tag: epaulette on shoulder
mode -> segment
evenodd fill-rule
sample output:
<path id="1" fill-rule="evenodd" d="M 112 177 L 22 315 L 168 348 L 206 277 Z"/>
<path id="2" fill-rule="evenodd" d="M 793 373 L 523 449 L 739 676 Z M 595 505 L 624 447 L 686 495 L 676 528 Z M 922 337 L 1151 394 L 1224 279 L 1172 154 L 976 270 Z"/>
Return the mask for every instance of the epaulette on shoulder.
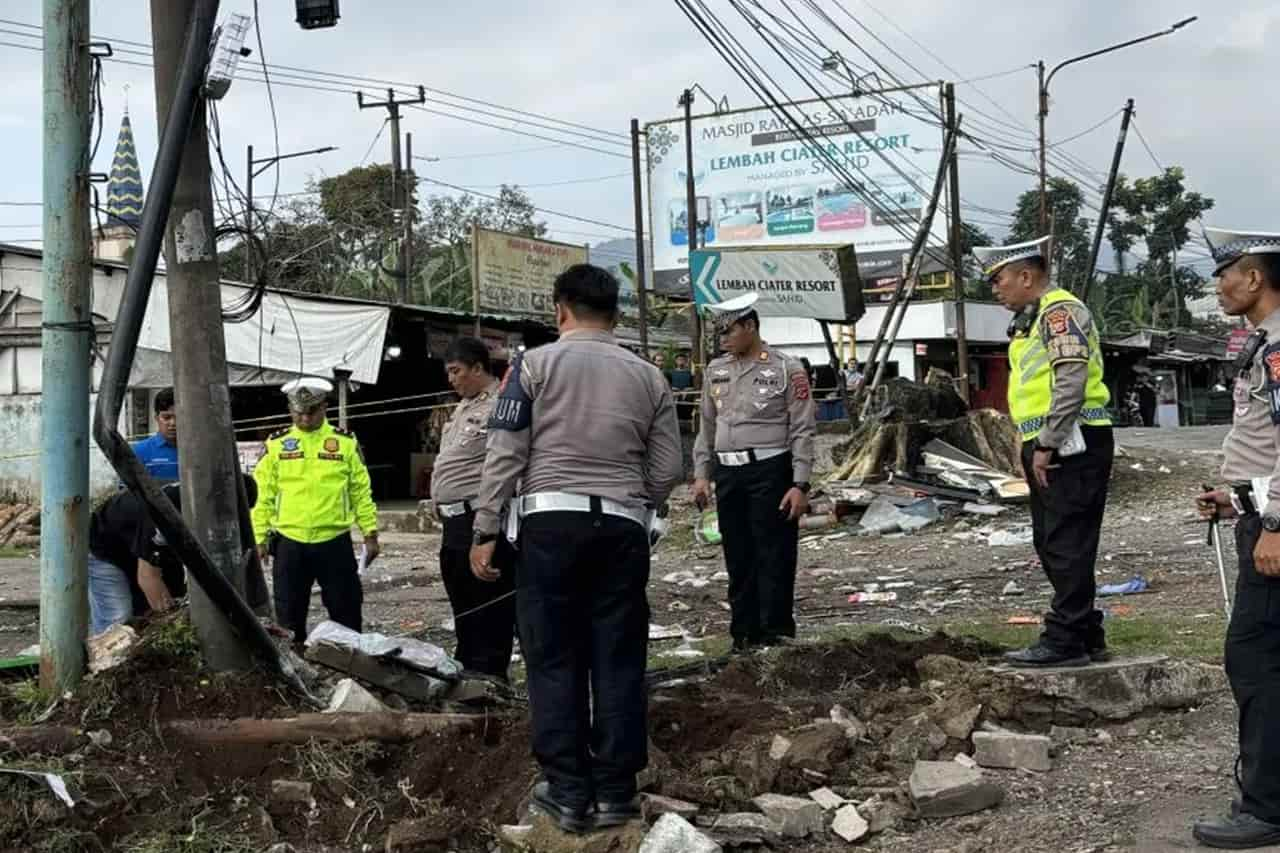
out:
<path id="1" fill-rule="evenodd" d="M 279 430 L 269 435 L 267 440 L 269 441 L 281 438 L 288 434 L 292 428 L 290 426 Z"/>
<path id="2" fill-rule="evenodd" d="M 356 439 L 355 433 L 349 429 L 346 429 L 335 426 L 334 425 L 333 430 L 335 434 L 353 439 Z"/>

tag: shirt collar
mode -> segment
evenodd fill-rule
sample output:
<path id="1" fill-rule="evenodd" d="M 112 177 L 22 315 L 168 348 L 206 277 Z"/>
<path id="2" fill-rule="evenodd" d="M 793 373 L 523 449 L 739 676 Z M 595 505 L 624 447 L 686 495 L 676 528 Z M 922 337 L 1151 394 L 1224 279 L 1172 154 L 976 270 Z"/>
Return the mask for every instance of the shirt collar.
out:
<path id="1" fill-rule="evenodd" d="M 616 338 L 612 331 L 582 328 L 578 328 L 564 333 L 560 336 L 561 340 L 567 339 L 592 341 L 606 343 L 616 343 Z"/>

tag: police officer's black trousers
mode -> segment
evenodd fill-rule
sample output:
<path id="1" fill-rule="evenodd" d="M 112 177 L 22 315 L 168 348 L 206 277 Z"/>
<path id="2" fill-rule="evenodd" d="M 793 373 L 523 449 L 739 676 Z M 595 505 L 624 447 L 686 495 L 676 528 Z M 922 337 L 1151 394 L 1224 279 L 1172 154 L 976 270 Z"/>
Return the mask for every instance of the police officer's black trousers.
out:
<path id="1" fill-rule="evenodd" d="M 778 509 L 782 499 L 793 484 L 792 457 L 788 454 L 742 466 L 718 466 L 715 475 L 718 520 L 729 578 L 729 599 L 731 607 L 731 635 L 736 641 L 752 643 L 777 636 L 794 637 L 796 629 L 793 613 L 793 603 L 798 551 L 798 521 L 788 521 Z"/>
<path id="2" fill-rule="evenodd" d="M 505 538 L 500 535 L 492 564 L 502 573 L 499 581 L 487 582 L 476 578 L 470 568 L 470 551 L 473 540 L 473 512 L 443 520 L 443 537 L 439 557 L 442 578 L 454 616 L 456 643 L 454 656 L 466 669 L 506 679 L 513 648 L 515 624 L 515 571 L 513 550 Z"/>
<path id="3" fill-rule="evenodd" d="M 1065 653 L 1078 653 L 1103 648 L 1105 644 L 1101 613 L 1095 609 L 1096 590 L 1095 565 L 1113 458 L 1114 442 L 1111 427 L 1081 427 L 1088 447 L 1084 452 L 1060 459 L 1055 456 L 1052 464 L 1060 466 L 1049 470 L 1049 489 L 1042 489 L 1036 480 L 1032 466 L 1034 442 L 1025 442 L 1022 449 L 1022 461 L 1030 491 L 1034 546 L 1054 591 L 1051 608 L 1044 618 L 1042 643 Z"/>
<path id="4" fill-rule="evenodd" d="M 1261 533 L 1261 519 L 1256 513 L 1242 517 L 1236 526 L 1236 543 L 1239 568 L 1232 613 L 1225 644 L 1225 667 L 1239 711 L 1240 779 L 1243 811 L 1268 822 L 1280 824 L 1280 658 L 1280 579 L 1266 577 L 1257 573 L 1252 555 Z"/>
<path id="5" fill-rule="evenodd" d="M 321 598 L 331 620 L 358 632 L 362 630 L 362 589 L 350 534 L 345 533 L 333 539 L 319 543 L 302 543 L 280 536 L 274 538 L 272 566 L 276 617 L 281 626 L 292 631 L 297 642 L 305 641 L 307 634 L 307 617 L 313 585 L 318 582 L 321 588 Z"/>
<path id="6" fill-rule="evenodd" d="M 649 610 L 646 593 L 649 570 L 648 533 L 635 521 L 595 513 L 549 512 L 525 517 L 519 540 L 517 580 L 517 619 L 526 667 L 534 753 L 557 801 L 571 807 L 584 807 L 594 800 L 625 803 L 636 795 L 635 774 L 647 765 L 647 694 L 645 684 Z"/>

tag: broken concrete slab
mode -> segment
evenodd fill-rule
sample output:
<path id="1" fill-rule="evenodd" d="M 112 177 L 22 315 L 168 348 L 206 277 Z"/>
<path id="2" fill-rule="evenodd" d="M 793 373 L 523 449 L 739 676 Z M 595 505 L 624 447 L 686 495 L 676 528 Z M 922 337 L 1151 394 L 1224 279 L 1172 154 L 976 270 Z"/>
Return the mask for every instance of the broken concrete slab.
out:
<path id="1" fill-rule="evenodd" d="M 815 833 L 820 833 L 825 827 L 824 811 L 819 804 L 810 799 L 770 793 L 755 797 L 752 802 L 768 818 L 779 826 L 780 831 L 783 835 L 795 838 L 803 838 Z"/>
<path id="2" fill-rule="evenodd" d="M 652 822 L 667 814 L 674 814 L 686 820 L 692 820 L 699 811 L 699 805 L 678 799 L 644 792 L 641 796 L 641 803 L 642 813 L 645 820 Z"/>
<path id="3" fill-rule="evenodd" d="M 1033 670 L 992 669 L 994 674 L 1025 695 L 1035 697 L 1037 701 L 1015 704 L 1013 711 L 1028 716 L 1047 716 L 1059 723 L 1086 722 L 1098 719 L 1124 720 L 1147 711 L 1180 709 L 1198 704 L 1208 697 L 1226 690 L 1226 677 L 1221 667 L 1158 656 L 1121 659 L 1079 667 Z"/>
<path id="4" fill-rule="evenodd" d="M 845 727 L 836 723 L 817 723 L 793 731 L 789 735 L 792 744 L 785 754 L 784 762 L 788 765 L 797 768 L 826 773 L 847 756 L 849 751 L 849 743 Z"/>
<path id="5" fill-rule="evenodd" d="M 685 819 L 674 813 L 663 814 L 642 841 L 638 853 L 721 853 L 722 847 L 711 838 L 693 826 Z"/>
<path id="6" fill-rule="evenodd" d="M 810 792 L 809 797 L 826 811 L 830 811 L 838 809 L 847 802 L 845 799 L 827 787 L 822 787 Z"/>
<path id="7" fill-rule="evenodd" d="M 781 771 L 782 763 L 771 757 L 771 753 L 764 743 L 756 743 L 740 751 L 734 756 L 731 772 L 746 789 L 752 795 L 769 791 L 773 788 Z"/>
<path id="8" fill-rule="evenodd" d="M 323 713 L 372 713 L 385 712 L 389 710 L 380 700 L 352 679 L 342 679 L 336 686 L 330 700 L 329 704 Z"/>
<path id="9" fill-rule="evenodd" d="M 709 834 L 720 844 L 731 847 L 766 844 L 776 848 L 782 847 L 784 843 L 781 829 L 778 824 L 761 813 L 731 813 L 718 816 L 709 828 Z"/>
<path id="10" fill-rule="evenodd" d="M 918 761 L 909 779 L 909 789 L 918 812 L 923 818 L 943 818 L 970 814 L 996 806 L 1005 799 L 1002 788 L 984 776 L 980 770 L 966 768 L 955 762 Z"/>
<path id="11" fill-rule="evenodd" d="M 326 642 L 319 642 L 306 649 L 306 660 L 349 674 L 378 687 L 421 702 L 431 703 L 443 698 L 450 688 L 449 683 L 394 662 L 369 656 L 358 650 Z"/>
<path id="12" fill-rule="evenodd" d="M 970 756 L 964 753 L 960 753 L 955 756 L 953 760 L 957 763 L 967 768 L 973 769 L 978 767 L 978 763 Z"/>
<path id="13" fill-rule="evenodd" d="M 831 830 L 837 835 L 846 841 L 851 843 L 859 840 L 869 834 L 869 824 L 854 806 L 846 805 L 838 810 L 832 823 Z"/>
<path id="14" fill-rule="evenodd" d="M 862 740 L 867 736 L 868 730 L 866 725 L 854 715 L 841 705 L 836 704 L 831 708 L 829 714 L 831 721 L 841 726 L 844 730 L 847 738 L 852 741 Z"/>
<path id="15" fill-rule="evenodd" d="M 513 851 L 529 851 L 528 840 L 533 830 L 532 825 L 520 824 L 516 825 L 500 825 L 498 832 L 499 838 L 504 848 Z"/>
<path id="16" fill-rule="evenodd" d="M 973 735 L 975 761 L 982 767 L 1005 769 L 1023 769 L 1044 772 L 1053 769 L 1050 754 L 1051 740 L 1047 736 L 1025 734 L 978 732 Z"/>
<path id="17" fill-rule="evenodd" d="M 771 743 L 769 753 L 769 757 L 776 761 L 782 761 L 786 757 L 792 746 L 792 742 L 781 735 L 775 735 Z"/>
<path id="18" fill-rule="evenodd" d="M 944 718 L 940 723 L 940 728 L 950 738 L 958 740 L 967 740 L 972 733 L 982 712 L 983 707 L 980 703 Z"/>
<path id="19" fill-rule="evenodd" d="M 895 728 L 889 736 L 888 754 L 891 759 L 902 762 L 908 762 L 931 759 L 946 745 L 948 737 L 929 717 L 927 713 L 920 713 L 906 719 Z"/>
<path id="20" fill-rule="evenodd" d="M 908 810 L 905 806 L 895 800 L 887 799 L 877 794 L 858 804 L 858 811 L 867 821 L 870 834 L 877 834 L 886 830 L 896 827 L 901 820 L 907 816 Z"/>
<path id="21" fill-rule="evenodd" d="M 1092 738 L 1091 732 L 1084 728 L 1054 725 L 1050 729 L 1049 737 L 1054 747 L 1059 748 L 1068 745 L 1080 744 L 1089 742 Z"/>

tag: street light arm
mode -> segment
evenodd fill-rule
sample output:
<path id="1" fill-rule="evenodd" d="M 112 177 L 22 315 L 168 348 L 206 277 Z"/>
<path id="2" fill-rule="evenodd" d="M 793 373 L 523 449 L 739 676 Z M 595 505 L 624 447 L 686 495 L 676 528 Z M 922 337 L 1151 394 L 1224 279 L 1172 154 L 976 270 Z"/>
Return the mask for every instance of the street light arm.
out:
<path id="1" fill-rule="evenodd" d="M 1046 79 L 1043 86 L 1043 92 L 1047 93 L 1053 77 L 1059 70 L 1065 67 L 1088 59 L 1171 34 L 1177 30 L 1197 20 L 1197 15 L 1178 22 L 1164 30 L 1120 43 L 1066 60 L 1053 67 Z"/>
<path id="2" fill-rule="evenodd" d="M 265 164 L 259 169 L 253 172 L 255 177 L 265 171 L 273 164 L 282 160 L 305 156 L 320 154 L 338 150 L 338 146 L 326 146 L 320 148 L 288 154 L 252 160 L 252 165 Z"/>

